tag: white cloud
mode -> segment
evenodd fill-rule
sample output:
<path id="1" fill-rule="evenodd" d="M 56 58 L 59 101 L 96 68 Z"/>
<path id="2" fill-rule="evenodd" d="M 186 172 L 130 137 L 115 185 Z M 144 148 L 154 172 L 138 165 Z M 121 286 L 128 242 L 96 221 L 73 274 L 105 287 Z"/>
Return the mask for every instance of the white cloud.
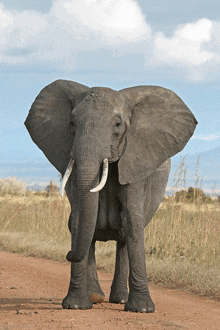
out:
<path id="1" fill-rule="evenodd" d="M 194 140 L 192 139 L 197 139 L 207 141 L 212 141 L 220 138 L 220 135 L 216 135 L 212 134 L 208 136 L 198 136 L 194 135 L 191 139 Z"/>
<path id="2" fill-rule="evenodd" d="M 167 39 L 161 31 L 155 37 L 153 51 L 153 64 L 156 65 L 174 67 L 178 68 L 184 72 L 191 78 L 189 79 L 201 80 L 205 77 L 206 73 L 215 66 L 220 64 L 219 57 L 219 52 L 213 52 L 212 45 L 217 43 L 219 48 L 220 44 L 220 33 L 218 27 L 215 23 L 208 19 L 204 18 L 194 23 L 190 23 L 183 25 L 177 27 L 172 37 Z"/>
<path id="3" fill-rule="evenodd" d="M 181 38 L 184 39 L 195 42 L 201 42 L 210 41 L 211 37 L 211 32 L 213 24 L 212 21 L 209 20 L 205 18 L 201 19 L 195 23 L 191 23 L 187 24 L 182 27 L 178 28 L 177 29 L 175 33 L 176 36 Z"/>
<path id="4" fill-rule="evenodd" d="M 10 13 L 10 24 L 2 30 L 0 30 L 0 58 L 1 62 L 8 64 L 12 64 L 27 63 L 30 59 L 35 57 L 35 55 L 38 50 L 38 45 L 41 45 L 43 40 L 42 35 L 47 28 L 47 21 L 43 15 L 35 11 L 24 11 L 22 12 L 14 13 Z M 3 14 L 7 13 L 2 6 L 1 7 Z"/>
<path id="5" fill-rule="evenodd" d="M 28 11 L 9 13 L 1 4 L 0 18 L 3 17 L 2 24 L 5 28 L 3 32 L 0 32 L 0 46 L 1 62 L 9 64 L 45 62 L 52 63 L 57 67 L 68 67 L 73 69 L 78 52 L 97 51 L 104 49 L 114 52 L 115 49 L 123 51 L 123 48 L 130 49 L 129 52 L 133 52 L 133 45 L 142 42 L 146 42 L 150 38 L 151 30 L 149 26 L 145 21 L 144 16 L 135 0 L 84 0 L 80 1 L 76 0 L 67 1 L 63 0 L 55 0 L 48 14 L 42 14 L 36 11 Z"/>
<path id="6" fill-rule="evenodd" d="M 162 32 L 158 33 L 155 39 L 154 46 L 154 54 L 159 62 L 163 62 L 167 64 L 175 64 L 173 63 L 187 64 L 191 66 L 198 66 L 205 63 L 213 58 L 213 54 L 210 52 L 202 49 L 202 43 L 210 41 L 213 23 L 207 19 L 201 19 L 195 23 L 187 24 L 183 26 L 177 28 L 172 38 L 166 38 Z"/>
<path id="7" fill-rule="evenodd" d="M 45 14 L 35 11 L 9 12 L 0 2 L 0 62 L 14 65 L 21 64 L 25 65 L 43 63 L 62 70 L 74 70 L 79 64 L 84 65 L 81 57 L 87 54 L 92 67 L 94 57 L 101 57 L 103 50 L 115 57 L 122 55 L 129 55 L 137 53 L 143 56 L 143 68 L 145 58 L 147 70 L 152 69 L 160 70 L 161 67 L 174 69 L 191 80 L 203 80 L 208 74 L 216 72 L 220 69 L 220 22 L 215 22 L 205 18 L 199 20 L 195 22 L 177 26 L 172 37 L 167 38 L 162 31 L 154 35 L 141 10 L 136 0 L 54 0 L 49 13 Z M 134 64 L 128 62 L 128 68 Z"/>
<path id="8" fill-rule="evenodd" d="M 2 3 L 0 3 L 0 29 L 3 29 L 7 27 L 12 24 L 13 24 L 13 17 L 10 13 L 9 11 L 5 10 L 4 11 L 4 7 Z"/>
<path id="9" fill-rule="evenodd" d="M 137 3 L 132 0 L 86 0 L 82 2 L 77 0 L 71 0 L 73 1 L 64 2 L 63 6 L 72 17 L 72 19 L 76 19 L 84 26 L 96 33 L 101 33 L 109 42 L 114 44 L 120 42 L 133 42 L 142 38 L 149 34 L 150 30 L 149 26 L 146 23 L 143 15 Z"/>
<path id="10" fill-rule="evenodd" d="M 172 38 L 166 38 L 162 32 L 158 33 L 155 39 L 154 46 L 154 54 L 158 60 L 158 61 L 173 65 L 175 63 L 186 64 L 192 66 L 199 66 L 209 61 L 213 58 L 213 54 L 210 52 L 202 49 L 202 43 L 210 41 L 212 28 L 213 23 L 209 20 L 203 19 L 195 23 L 190 24 L 186 24 L 185 26 L 177 28 Z"/>

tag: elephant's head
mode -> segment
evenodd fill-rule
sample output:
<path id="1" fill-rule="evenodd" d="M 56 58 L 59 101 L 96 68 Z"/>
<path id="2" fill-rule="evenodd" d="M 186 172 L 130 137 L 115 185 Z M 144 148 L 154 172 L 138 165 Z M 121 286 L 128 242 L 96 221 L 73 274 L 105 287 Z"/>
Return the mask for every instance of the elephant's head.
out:
<path id="1" fill-rule="evenodd" d="M 99 190 L 103 187 L 107 176 L 108 162 L 118 161 L 118 169 L 119 183 L 123 185 L 138 181 L 148 176 L 167 159 L 182 150 L 194 132 L 197 122 L 194 116 L 180 98 L 173 92 L 162 87 L 144 86 L 129 88 L 119 91 L 100 87 L 90 88 L 74 82 L 63 80 L 58 80 L 47 86 L 40 92 L 33 104 L 26 120 L 25 124 L 33 140 L 44 153 L 50 162 L 64 175 L 64 184 L 67 180 L 73 166 L 77 179 L 79 206 L 79 224 L 76 242 L 77 249 L 73 251 L 75 261 L 82 261 L 90 246 L 93 237 L 97 219 Z M 100 171 L 102 167 L 105 173 L 99 186 Z"/>

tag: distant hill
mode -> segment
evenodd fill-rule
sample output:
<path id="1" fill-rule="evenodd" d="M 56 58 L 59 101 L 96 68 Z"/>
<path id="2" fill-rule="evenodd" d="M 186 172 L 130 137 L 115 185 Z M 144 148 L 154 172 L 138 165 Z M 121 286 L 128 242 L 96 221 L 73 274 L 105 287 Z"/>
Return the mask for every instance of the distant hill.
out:
<path id="1" fill-rule="evenodd" d="M 40 188 L 44 188 L 49 183 L 51 179 L 55 182 L 59 182 L 59 173 L 47 160 L 44 156 L 37 158 L 29 158 L 21 159 L 23 158 L 6 159 L 0 163 L 0 178 L 4 177 L 15 176 L 23 180 L 27 183 Z M 220 147 L 201 153 L 188 154 L 185 157 L 184 163 L 186 168 L 186 187 L 195 186 L 195 177 L 196 163 L 199 156 L 198 173 L 199 178 L 202 179 L 204 189 L 208 189 L 212 190 L 215 184 L 220 194 Z M 180 163 L 181 157 L 182 159 L 184 155 L 178 154 L 171 159 L 171 174 L 168 183 L 168 187 L 172 187 L 175 173 Z"/>
<path id="2" fill-rule="evenodd" d="M 0 178 L 7 177 L 16 177 L 26 182 L 30 188 L 30 185 L 38 190 L 43 189 L 48 185 L 51 179 L 57 183 L 59 180 L 59 172 L 51 165 L 47 159 L 42 157 L 43 158 L 30 159 L 32 158 L 23 159 L 17 158 L 11 159 L 7 159 L 3 162 L 0 163 Z"/>

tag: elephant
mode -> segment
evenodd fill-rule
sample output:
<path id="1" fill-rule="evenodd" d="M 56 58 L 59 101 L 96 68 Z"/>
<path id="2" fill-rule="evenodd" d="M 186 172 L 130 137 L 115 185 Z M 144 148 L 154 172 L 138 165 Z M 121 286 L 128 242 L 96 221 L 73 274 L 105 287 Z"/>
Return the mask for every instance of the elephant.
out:
<path id="1" fill-rule="evenodd" d="M 102 302 L 105 297 L 98 280 L 95 256 L 95 241 L 116 240 L 116 253 L 115 270 L 109 299 L 110 303 L 124 303 L 124 310 L 134 312 L 154 312 L 155 307 L 149 292 L 145 260 L 144 229 L 155 213 L 164 196 L 170 170 L 170 157 L 181 151 L 193 134 L 197 121 L 191 111 L 173 91 L 159 86 L 139 86 L 127 88 L 118 91 L 105 87 L 90 87 L 71 81 L 59 79 L 53 82 L 42 89 L 32 105 L 25 122 L 26 127 L 34 143 L 40 148 L 51 163 L 63 176 L 61 195 L 65 190 L 71 206 L 71 211 L 68 224 L 71 235 L 71 248 L 66 257 L 71 263 L 70 283 L 68 292 L 62 303 L 63 309 L 90 309 L 94 303 Z"/>

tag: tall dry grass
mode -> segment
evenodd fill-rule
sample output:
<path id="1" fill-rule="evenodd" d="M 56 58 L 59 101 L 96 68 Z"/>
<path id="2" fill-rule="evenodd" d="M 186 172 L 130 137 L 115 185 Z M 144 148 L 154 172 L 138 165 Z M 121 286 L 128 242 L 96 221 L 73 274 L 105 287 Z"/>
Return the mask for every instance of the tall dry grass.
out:
<path id="1" fill-rule="evenodd" d="M 163 203 L 147 228 L 145 233 L 146 249 L 147 254 L 152 254 L 161 259 L 173 259 L 178 260 L 184 258 L 191 262 L 202 264 L 211 265 L 220 264 L 220 246 L 219 242 L 220 232 L 220 207 L 219 203 L 207 204 L 192 204 L 176 203 L 174 198 L 171 199 Z"/>
<path id="2" fill-rule="evenodd" d="M 20 252 L 29 255 L 34 255 L 40 257 L 52 258 L 58 260 L 63 259 L 64 261 L 67 250 L 70 249 L 70 234 L 67 227 L 67 224 L 70 211 L 70 206 L 67 198 L 62 199 L 57 193 L 50 196 L 44 193 L 39 193 L 29 192 L 27 196 L 14 196 L 0 197 L 0 208 L 1 212 L 0 223 L 0 248 L 3 249 L 14 252 Z"/>
<path id="3" fill-rule="evenodd" d="M 173 288 L 179 288 L 202 295 L 220 299 L 220 203 L 216 200 L 207 202 L 197 199 L 190 203 L 183 199 L 178 201 L 172 196 L 165 199 L 150 223 L 145 230 L 145 244 L 147 271 L 149 279 L 155 283 L 160 283 Z M 46 195 L 42 193 L 29 193 L 28 195 L 18 196 L 9 195 L 0 197 L 0 248 L 5 250 L 64 261 L 66 253 L 70 250 L 70 234 L 67 226 L 70 210 L 70 206 L 66 197 L 62 199 L 58 194 Z M 96 256 L 98 267 L 110 271 L 114 269 L 115 255 L 115 242 L 97 242 Z M 175 183 L 174 192 L 185 187 L 185 173 L 184 164 L 180 164 L 177 175 L 179 181 Z"/>

